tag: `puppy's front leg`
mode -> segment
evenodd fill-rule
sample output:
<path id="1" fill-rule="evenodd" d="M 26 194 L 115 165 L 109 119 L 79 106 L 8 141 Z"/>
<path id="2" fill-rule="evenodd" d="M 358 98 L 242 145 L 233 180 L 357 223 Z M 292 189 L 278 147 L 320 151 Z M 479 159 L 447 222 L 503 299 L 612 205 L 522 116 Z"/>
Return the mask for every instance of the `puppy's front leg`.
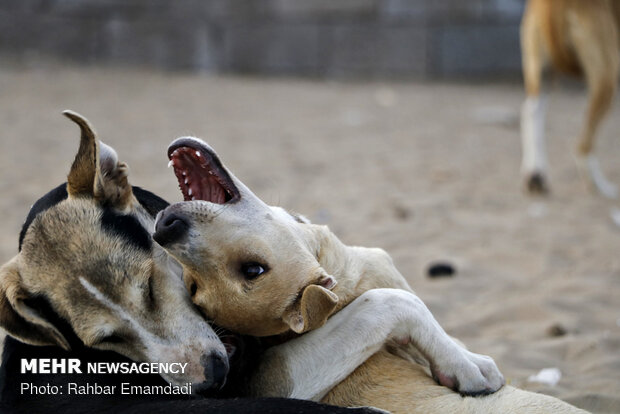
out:
<path id="1" fill-rule="evenodd" d="M 435 319 L 424 303 L 412 292 L 390 289 L 376 289 L 369 291 L 379 296 L 385 295 L 386 299 L 378 302 L 386 302 L 387 308 L 380 303 L 375 316 L 386 324 L 392 326 L 391 334 L 398 344 L 405 344 L 409 342 L 429 361 L 432 374 L 437 382 L 464 395 L 483 395 L 493 393 L 502 387 L 505 382 L 503 377 L 492 358 L 470 352 L 447 334 Z M 413 357 L 419 356 L 415 353 Z"/>
<path id="2" fill-rule="evenodd" d="M 364 293 L 329 319 L 323 326 L 285 343 L 268 349 L 261 358 L 259 366 L 249 384 L 249 395 L 256 396 L 286 397 L 319 401 L 336 385 L 348 376 L 389 341 L 403 337 L 402 328 L 414 326 L 417 320 L 409 320 L 401 327 L 401 320 L 406 318 L 412 303 L 398 299 L 393 305 L 391 298 L 401 299 L 403 291 L 395 289 L 376 289 Z"/>
<path id="3" fill-rule="evenodd" d="M 300 337 L 269 349 L 264 355 L 254 377 L 250 382 L 250 393 L 256 396 L 275 396 L 319 400 L 332 388 L 391 340 L 402 342 L 412 341 L 430 362 L 433 373 L 439 382 L 464 394 L 482 394 L 496 391 L 503 385 L 504 379 L 491 358 L 469 352 L 447 335 L 424 304 L 415 294 L 398 289 L 374 289 L 364 293 L 328 320 L 325 325 Z"/>

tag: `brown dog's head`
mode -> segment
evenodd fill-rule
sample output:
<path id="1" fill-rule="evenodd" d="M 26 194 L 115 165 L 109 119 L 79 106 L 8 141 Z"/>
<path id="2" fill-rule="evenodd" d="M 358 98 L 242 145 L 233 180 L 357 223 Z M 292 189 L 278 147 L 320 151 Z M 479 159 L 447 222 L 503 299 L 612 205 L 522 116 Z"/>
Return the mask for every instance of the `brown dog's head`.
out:
<path id="1" fill-rule="evenodd" d="M 166 380 L 179 384 L 193 382 L 196 390 L 222 384 L 228 365 L 225 348 L 213 331 L 196 311 L 183 284 L 179 268 L 151 238 L 149 232 L 153 227 L 155 213 L 168 204 L 149 192 L 131 186 L 127 180 L 127 166 L 119 162 L 113 149 L 98 141 L 86 120 L 75 113 L 65 112 L 66 116 L 78 124 L 82 132 L 80 146 L 66 183 L 53 190 L 33 206 L 20 235 L 20 253 L 0 268 L 0 325 L 12 336 L 31 345 L 56 345 L 65 349 L 83 345 L 97 349 L 114 351 L 136 361 L 188 363 L 184 373 L 163 375 Z"/>
<path id="2" fill-rule="evenodd" d="M 168 154 L 186 201 L 170 206 L 158 216 L 154 239 L 183 265 L 185 283 L 194 301 L 216 324 L 241 333 L 257 336 L 275 335 L 290 330 L 300 333 L 321 326 L 337 305 L 338 297 L 329 291 L 337 282 L 320 266 L 321 243 L 327 230 L 322 226 L 312 225 L 303 218 L 292 215 L 280 208 L 266 205 L 257 197 L 223 165 L 214 151 L 205 143 L 195 138 L 179 138 L 170 145 Z"/>

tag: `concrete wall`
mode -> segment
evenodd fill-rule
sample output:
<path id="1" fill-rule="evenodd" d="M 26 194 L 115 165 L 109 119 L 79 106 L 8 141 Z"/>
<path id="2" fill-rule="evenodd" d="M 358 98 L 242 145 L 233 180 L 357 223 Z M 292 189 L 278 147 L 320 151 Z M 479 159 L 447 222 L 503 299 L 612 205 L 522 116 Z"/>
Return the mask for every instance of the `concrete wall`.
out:
<path id="1" fill-rule="evenodd" d="M 489 76 L 518 74 L 520 70 L 518 28 L 524 0 L 0 0 L 0 59 L 31 63 L 50 58 L 89 64 L 124 64 L 149 66 L 165 69 L 321 76 L 414 77 Z"/>

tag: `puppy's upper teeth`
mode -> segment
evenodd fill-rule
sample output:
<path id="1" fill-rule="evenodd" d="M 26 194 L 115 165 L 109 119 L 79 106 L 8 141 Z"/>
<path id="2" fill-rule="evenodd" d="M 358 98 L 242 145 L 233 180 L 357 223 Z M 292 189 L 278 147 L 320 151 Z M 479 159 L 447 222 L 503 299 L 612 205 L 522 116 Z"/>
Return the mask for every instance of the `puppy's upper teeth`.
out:
<path id="1" fill-rule="evenodd" d="M 201 155 L 200 151 L 196 151 L 195 154 L 196 152 L 196 156 L 200 157 Z"/>
<path id="2" fill-rule="evenodd" d="M 188 179 L 189 178 L 185 177 L 184 182 L 185 185 L 188 185 Z"/>
<path id="3" fill-rule="evenodd" d="M 168 168 L 172 167 L 174 164 L 173 160 L 170 160 L 168 164 Z"/>
<path id="4" fill-rule="evenodd" d="M 182 171 L 182 176 L 186 176 L 187 175 L 186 171 Z"/>
<path id="5" fill-rule="evenodd" d="M 188 195 L 191 196 L 192 196 L 192 190 L 190 187 L 188 190 Z"/>

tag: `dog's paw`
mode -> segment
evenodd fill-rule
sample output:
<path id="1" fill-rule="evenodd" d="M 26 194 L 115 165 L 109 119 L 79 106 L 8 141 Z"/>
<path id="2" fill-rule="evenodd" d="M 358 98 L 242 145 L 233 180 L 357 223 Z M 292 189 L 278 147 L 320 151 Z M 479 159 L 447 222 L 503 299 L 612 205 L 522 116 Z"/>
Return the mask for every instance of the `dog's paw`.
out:
<path id="1" fill-rule="evenodd" d="M 492 358 L 487 356 L 473 353 L 466 350 L 462 349 L 459 356 L 458 360 L 453 360 L 442 367 L 435 365 L 431 367 L 431 369 L 434 379 L 440 384 L 456 391 L 465 396 L 472 396 L 485 395 L 493 393 L 500 389 L 506 383 L 503 376 Z"/>
<path id="2" fill-rule="evenodd" d="M 540 172 L 534 172 L 526 176 L 525 181 L 525 187 L 527 192 L 532 195 L 545 195 L 549 194 L 549 188 L 547 180 L 544 174 Z"/>
<path id="3" fill-rule="evenodd" d="M 588 185 L 589 186 L 597 191 L 606 198 L 614 200 L 618 199 L 619 194 L 618 187 L 607 179 L 601 167 L 597 157 L 592 154 L 576 157 L 577 164 L 582 177 L 583 177 Z"/>

